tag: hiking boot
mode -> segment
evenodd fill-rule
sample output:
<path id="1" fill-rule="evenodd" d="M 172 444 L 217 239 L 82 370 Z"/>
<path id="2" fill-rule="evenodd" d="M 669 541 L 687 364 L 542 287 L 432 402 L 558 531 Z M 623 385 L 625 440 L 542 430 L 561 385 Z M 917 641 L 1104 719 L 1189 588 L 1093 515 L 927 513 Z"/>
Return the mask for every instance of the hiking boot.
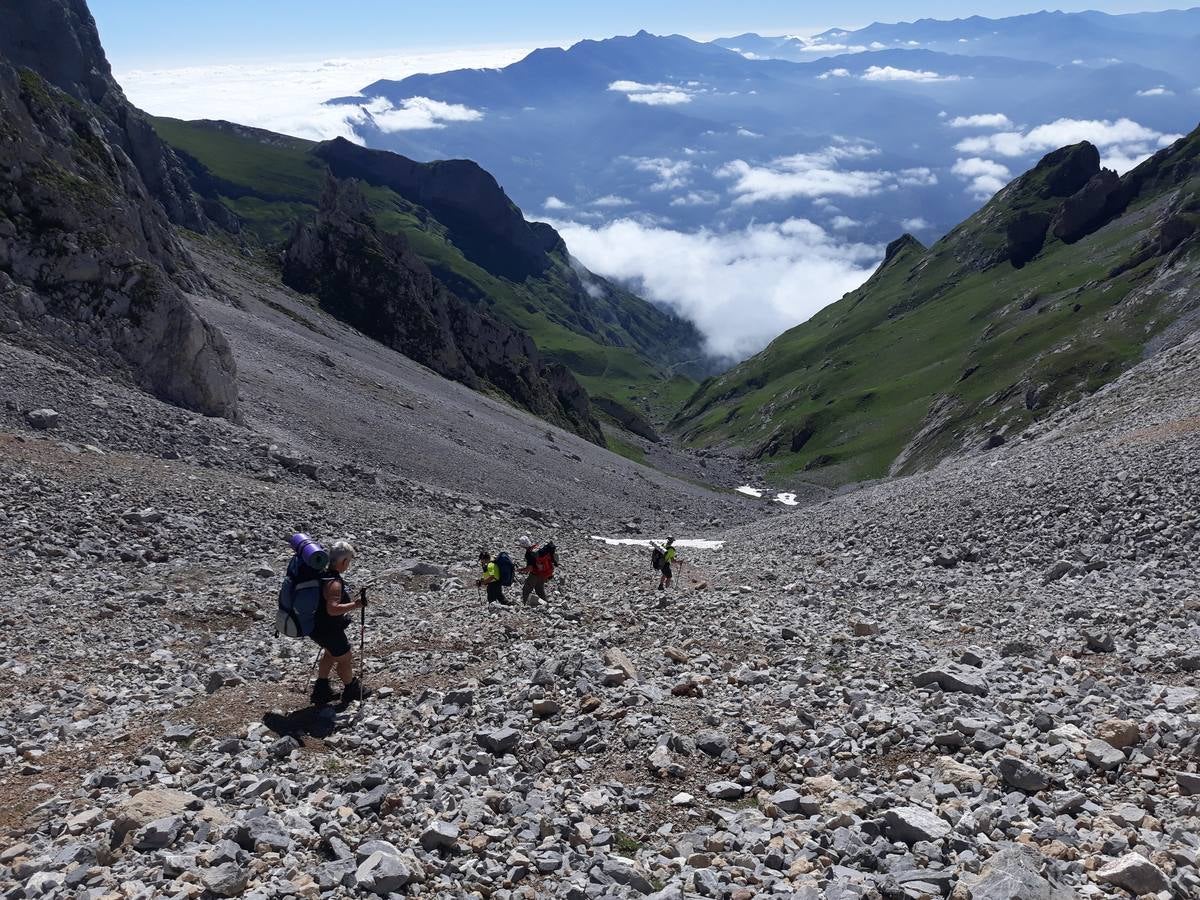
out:
<path id="1" fill-rule="evenodd" d="M 361 701 L 364 694 L 360 680 L 356 678 L 349 683 L 345 685 L 342 692 L 340 701 L 343 705 L 354 701 Z"/>
<path id="2" fill-rule="evenodd" d="M 328 679 L 316 679 L 310 698 L 310 702 L 314 705 L 319 706 L 329 703 L 338 696 L 331 687 Z"/>

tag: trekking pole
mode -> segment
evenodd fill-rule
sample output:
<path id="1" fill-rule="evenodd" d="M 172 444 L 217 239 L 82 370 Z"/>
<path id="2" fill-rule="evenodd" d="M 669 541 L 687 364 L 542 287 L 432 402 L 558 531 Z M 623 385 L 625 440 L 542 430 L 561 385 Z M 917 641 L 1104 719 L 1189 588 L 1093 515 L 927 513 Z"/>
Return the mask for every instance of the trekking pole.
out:
<path id="1" fill-rule="evenodd" d="M 365 687 L 365 612 L 367 601 L 367 588 L 363 586 L 360 590 L 360 626 L 359 687 L 360 693 L 358 715 L 358 720 L 361 721 L 366 696 Z"/>
<path id="2" fill-rule="evenodd" d="M 313 680 L 313 676 L 317 673 L 319 663 L 325 651 L 323 647 L 319 647 L 311 670 L 309 674 L 309 680 Z M 301 693 L 305 692 L 303 685 L 301 688 Z"/>

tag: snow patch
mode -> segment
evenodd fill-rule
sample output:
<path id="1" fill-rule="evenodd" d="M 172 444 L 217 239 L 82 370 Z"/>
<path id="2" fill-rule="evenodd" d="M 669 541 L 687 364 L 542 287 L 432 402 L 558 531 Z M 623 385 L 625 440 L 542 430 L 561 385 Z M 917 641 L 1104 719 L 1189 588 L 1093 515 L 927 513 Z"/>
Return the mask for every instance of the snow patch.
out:
<path id="1" fill-rule="evenodd" d="M 778 492 L 771 500 L 771 502 L 776 502 L 786 506 L 796 506 L 800 505 L 796 494 L 789 492 Z M 748 496 L 760 499 L 764 498 L 769 491 L 747 485 L 736 488 L 736 491 Z"/>
<path id="2" fill-rule="evenodd" d="M 649 539 L 621 538 L 612 538 L 600 536 L 591 536 L 591 539 L 603 542 L 607 545 L 614 546 L 620 545 L 625 546 L 639 546 L 649 548 L 654 542 L 661 546 L 665 544 L 666 537 L 653 541 Z M 674 547 L 711 550 L 722 549 L 726 541 L 721 540 L 698 539 L 675 539 Z"/>

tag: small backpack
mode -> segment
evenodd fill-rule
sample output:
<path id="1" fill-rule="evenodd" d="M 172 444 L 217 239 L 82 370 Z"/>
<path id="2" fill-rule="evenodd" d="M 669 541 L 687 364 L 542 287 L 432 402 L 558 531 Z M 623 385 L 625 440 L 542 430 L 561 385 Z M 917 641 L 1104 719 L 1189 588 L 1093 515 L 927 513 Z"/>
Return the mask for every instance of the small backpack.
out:
<path id="1" fill-rule="evenodd" d="M 508 587 L 514 585 L 514 579 L 515 567 L 508 553 L 503 551 L 498 554 L 495 561 L 499 572 L 500 579 L 499 582 L 501 586 Z"/>
<path id="2" fill-rule="evenodd" d="M 308 636 L 314 631 L 316 615 L 321 598 L 321 586 L 318 572 L 304 564 L 299 554 L 295 554 L 290 562 L 279 593 L 276 626 L 276 634 L 299 639 Z"/>
<path id="3" fill-rule="evenodd" d="M 665 561 L 665 554 L 662 549 L 658 547 L 654 547 L 651 556 L 651 561 L 653 569 L 657 571 L 661 570 Z"/>
<path id="4" fill-rule="evenodd" d="M 557 556 L 556 548 L 553 542 L 549 542 L 543 546 L 533 550 L 534 555 L 533 572 L 544 581 L 549 580 L 553 577 Z"/>

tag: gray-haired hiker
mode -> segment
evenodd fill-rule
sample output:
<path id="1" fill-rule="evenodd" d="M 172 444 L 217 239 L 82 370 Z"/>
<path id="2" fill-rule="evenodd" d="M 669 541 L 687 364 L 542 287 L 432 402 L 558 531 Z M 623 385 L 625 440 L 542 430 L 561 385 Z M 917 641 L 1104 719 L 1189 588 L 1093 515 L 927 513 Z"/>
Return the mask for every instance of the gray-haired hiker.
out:
<path id="1" fill-rule="evenodd" d="M 338 696 L 330 686 L 330 675 L 335 667 L 343 686 L 340 699 L 343 704 L 362 699 L 361 683 L 353 674 L 353 653 L 346 631 L 351 622 L 350 613 L 366 607 L 365 595 L 362 601 L 353 601 L 343 579 L 355 556 L 354 546 L 345 541 L 338 541 L 331 547 L 329 568 L 320 576 L 321 588 L 321 600 L 317 608 L 314 628 L 310 636 L 324 651 L 318 663 L 317 677 L 310 700 L 315 706 L 328 703 Z"/>
<path id="2" fill-rule="evenodd" d="M 523 535 L 518 540 L 518 546 L 525 551 L 525 566 L 517 571 L 527 576 L 522 587 L 522 600 L 525 605 L 530 605 L 531 595 L 535 593 L 543 602 L 548 602 L 545 586 L 552 578 L 557 560 L 556 548 L 553 542 L 548 542 L 543 546 L 536 545 L 528 535 Z"/>

